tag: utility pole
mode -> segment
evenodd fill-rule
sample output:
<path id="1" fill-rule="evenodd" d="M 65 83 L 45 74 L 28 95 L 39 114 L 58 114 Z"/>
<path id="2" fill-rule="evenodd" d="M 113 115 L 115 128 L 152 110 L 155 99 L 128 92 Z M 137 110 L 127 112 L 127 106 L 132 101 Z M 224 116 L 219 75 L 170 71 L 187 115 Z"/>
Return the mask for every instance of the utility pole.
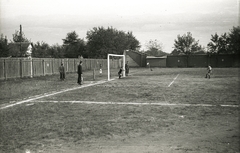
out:
<path id="1" fill-rule="evenodd" d="M 240 26 L 240 0 L 238 0 L 238 26 Z"/>
<path id="2" fill-rule="evenodd" d="M 22 26 L 20 24 L 20 55 L 22 52 L 21 48 L 23 47 L 21 47 L 22 37 Z"/>

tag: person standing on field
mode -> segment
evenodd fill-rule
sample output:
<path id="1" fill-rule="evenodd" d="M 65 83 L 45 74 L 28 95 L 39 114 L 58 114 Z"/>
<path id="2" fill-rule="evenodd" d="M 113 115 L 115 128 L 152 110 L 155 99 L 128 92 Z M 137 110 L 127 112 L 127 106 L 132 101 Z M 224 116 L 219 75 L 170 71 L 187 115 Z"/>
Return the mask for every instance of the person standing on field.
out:
<path id="1" fill-rule="evenodd" d="M 127 77 L 129 73 L 129 69 L 128 60 L 125 65 L 125 73 Z"/>
<path id="2" fill-rule="evenodd" d="M 209 78 L 210 80 L 211 71 L 212 73 L 212 67 L 209 65 L 207 69 L 208 72 L 207 73 L 205 78 Z"/>
<path id="3" fill-rule="evenodd" d="M 100 64 L 100 70 L 99 71 L 101 77 L 102 75 L 102 64 Z"/>
<path id="4" fill-rule="evenodd" d="M 65 78 L 65 70 L 62 62 L 60 68 L 59 66 L 60 79 L 60 80 L 64 80 Z"/>
<path id="5" fill-rule="evenodd" d="M 78 79 L 77 83 L 80 85 L 82 85 L 82 62 L 81 60 L 78 66 Z"/>

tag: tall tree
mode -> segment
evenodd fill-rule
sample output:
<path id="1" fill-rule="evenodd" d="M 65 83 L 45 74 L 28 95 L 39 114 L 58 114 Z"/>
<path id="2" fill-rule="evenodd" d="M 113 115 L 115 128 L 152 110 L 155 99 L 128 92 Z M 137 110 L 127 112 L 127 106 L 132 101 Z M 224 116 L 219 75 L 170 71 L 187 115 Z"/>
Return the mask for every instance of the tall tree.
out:
<path id="1" fill-rule="evenodd" d="M 39 42 L 39 41 L 35 44 L 34 45 L 32 53 L 32 57 L 44 58 L 45 57 L 51 57 L 50 51 L 50 47 L 47 43 L 43 42 Z"/>
<path id="2" fill-rule="evenodd" d="M 163 47 L 162 43 L 155 39 L 156 40 L 151 40 L 148 42 L 146 44 L 147 51 L 145 53 L 150 56 L 164 56 L 169 54 L 164 52 L 163 51 Z"/>
<path id="3" fill-rule="evenodd" d="M 22 32 L 22 27 L 20 24 L 20 31 L 15 31 L 15 33 L 13 35 L 13 42 L 30 42 L 25 36 L 23 30 Z"/>
<path id="4" fill-rule="evenodd" d="M 215 34 L 210 36 L 212 37 L 211 40 L 213 42 L 208 43 L 208 46 L 207 44 L 210 53 L 228 53 L 229 38 L 227 34 L 228 33 L 225 33 L 220 36 L 216 33 Z"/>
<path id="5" fill-rule="evenodd" d="M 86 57 L 85 47 L 86 45 L 83 39 L 77 38 L 79 37 L 77 33 L 75 31 L 67 33 L 66 39 L 63 39 L 63 43 L 65 55 L 65 57 L 72 58 L 78 58 L 76 57 L 80 56 Z"/>
<path id="6" fill-rule="evenodd" d="M 53 44 L 55 45 L 50 46 L 49 52 L 51 53 L 49 53 L 51 57 L 56 58 L 63 58 L 64 56 L 64 47 L 57 44 Z"/>
<path id="7" fill-rule="evenodd" d="M 79 40 L 79 38 L 77 37 L 79 37 L 77 33 L 74 31 L 67 33 L 67 35 L 65 39 L 61 39 L 63 40 L 63 44 L 65 45 L 69 45 L 77 43 Z"/>
<path id="8" fill-rule="evenodd" d="M 213 35 L 211 35 L 211 42 L 209 42 L 207 46 L 208 46 L 209 53 L 215 53 L 222 54 L 220 53 L 230 54 L 234 54 L 232 53 L 239 54 L 240 52 L 240 26 L 236 27 L 232 27 L 234 28 L 229 30 L 231 31 L 228 33 L 224 33 L 221 35 L 220 36 L 216 33 Z"/>
<path id="9" fill-rule="evenodd" d="M 198 49 L 199 50 L 193 53 L 195 54 L 207 54 L 206 47 L 199 45 Z"/>
<path id="10" fill-rule="evenodd" d="M 120 31 L 109 26 L 106 30 L 104 27 L 94 27 L 93 29 L 87 32 L 87 36 L 86 38 L 88 39 L 87 46 L 87 52 L 89 56 L 89 57 L 100 58 L 106 58 L 108 53 L 119 54 L 123 54 L 124 50 L 134 50 L 138 48 L 140 43 L 139 42 L 133 35 L 131 31 L 126 33 L 122 31 Z"/>
<path id="11" fill-rule="evenodd" d="M 132 32 L 127 32 L 126 36 L 124 37 L 127 37 L 127 42 L 126 43 L 127 47 L 126 48 L 130 50 L 138 50 L 140 47 L 140 43 L 133 34 Z"/>
<path id="12" fill-rule="evenodd" d="M 195 38 L 193 38 L 191 33 L 189 32 L 186 32 L 188 33 L 183 35 L 183 36 L 178 35 L 177 37 L 177 41 L 175 38 L 174 43 L 174 51 L 177 52 L 179 53 L 177 54 L 181 54 L 181 53 L 189 55 L 190 54 L 198 51 L 199 49 L 199 47 L 198 42 L 200 41 L 196 41 Z"/>
<path id="13" fill-rule="evenodd" d="M 25 36 L 24 32 L 22 31 L 22 27 L 20 24 L 20 29 L 18 32 L 17 29 L 13 35 L 12 34 L 13 38 L 13 44 L 17 45 L 14 47 L 18 46 L 20 46 L 15 49 L 17 50 L 11 50 L 12 52 L 9 54 L 14 54 L 21 57 L 25 56 L 26 52 L 27 51 L 23 48 L 26 48 L 25 46 L 27 45 L 25 44 L 30 44 L 30 40 L 28 40 Z"/>
<path id="14" fill-rule="evenodd" d="M 0 57 L 8 57 L 9 55 L 8 42 L 7 38 L 4 38 L 3 34 L 1 34 L 0 39 Z"/>
<path id="15" fill-rule="evenodd" d="M 231 53 L 233 53 L 240 54 L 240 26 L 236 27 L 232 27 L 234 28 L 230 30 L 229 37 L 229 49 Z"/>

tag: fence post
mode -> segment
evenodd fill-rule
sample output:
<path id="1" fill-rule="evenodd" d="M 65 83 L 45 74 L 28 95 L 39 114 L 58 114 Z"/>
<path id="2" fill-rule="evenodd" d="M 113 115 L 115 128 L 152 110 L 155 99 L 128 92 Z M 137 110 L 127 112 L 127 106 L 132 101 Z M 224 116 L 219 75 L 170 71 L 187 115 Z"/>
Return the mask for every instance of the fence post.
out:
<path id="1" fill-rule="evenodd" d="M 52 74 L 54 74 L 54 58 L 50 60 L 53 62 L 51 62 L 52 64 Z"/>
<path id="2" fill-rule="evenodd" d="M 44 59 L 42 60 L 43 68 L 43 76 L 45 76 L 45 66 Z"/>
<path id="3" fill-rule="evenodd" d="M 74 58 L 74 73 L 76 70 L 76 63 Z"/>
<path id="4" fill-rule="evenodd" d="M 69 59 L 67 57 L 67 71 L 65 72 L 69 72 L 68 66 L 69 64 Z"/>
<path id="5" fill-rule="evenodd" d="M 3 67 L 4 71 L 3 70 L 5 80 L 7 80 L 7 76 L 6 71 L 7 73 L 6 68 L 6 61 L 5 60 L 7 59 L 4 59 Z"/>
<path id="6" fill-rule="evenodd" d="M 75 59 L 73 59 L 73 72 L 75 72 Z"/>
<path id="7" fill-rule="evenodd" d="M 90 71 L 92 68 L 92 60 L 90 58 Z"/>
<path id="8" fill-rule="evenodd" d="M 33 60 L 34 59 L 30 58 L 30 68 L 31 69 L 30 72 L 31 70 L 30 75 L 31 79 L 33 76 Z"/>
<path id="9" fill-rule="evenodd" d="M 22 73 L 23 69 L 22 64 L 23 66 L 22 61 L 22 59 L 19 59 L 20 71 L 20 78 L 24 77 L 21 75 L 23 75 L 23 71 Z"/>

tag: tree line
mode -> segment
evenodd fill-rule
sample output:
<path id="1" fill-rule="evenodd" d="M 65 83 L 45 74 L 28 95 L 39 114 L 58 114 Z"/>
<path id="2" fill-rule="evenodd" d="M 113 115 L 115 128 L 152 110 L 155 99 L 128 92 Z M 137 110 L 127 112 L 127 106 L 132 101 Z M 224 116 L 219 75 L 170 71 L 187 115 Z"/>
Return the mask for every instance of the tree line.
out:
<path id="1" fill-rule="evenodd" d="M 187 55 L 192 54 L 239 54 L 240 52 L 240 26 L 236 27 L 233 27 L 233 29 L 230 29 L 230 32 L 219 35 L 216 33 L 213 35 L 211 35 L 211 42 L 208 43 L 206 48 L 199 45 L 199 40 L 195 40 L 190 32 L 181 36 L 179 35 L 178 34 L 177 39 L 174 40 L 174 49 L 171 54 L 176 55 L 183 54 Z"/>
<path id="2" fill-rule="evenodd" d="M 34 44 L 25 36 L 21 29 L 21 24 L 20 26 L 20 31 L 16 31 L 13 35 L 13 39 L 10 43 L 1 33 L 0 42 L 0 57 L 21 57 L 28 56 L 25 54 L 25 50 L 21 50 L 21 44 L 22 45 L 31 43 L 33 47 L 31 56 L 41 58 L 45 57 L 60 58 L 76 58 L 80 56 L 84 58 L 106 58 L 108 53 L 117 54 L 123 54 L 124 50 L 135 50 L 140 51 L 140 42 L 135 37 L 132 32 L 127 32 L 115 29 L 116 28 L 110 27 L 106 28 L 102 27 L 95 27 L 87 32 L 86 37 L 87 40 L 81 39 L 78 34 L 74 31 L 70 32 L 66 34 L 66 38 L 62 39 L 63 45 L 56 44 L 51 46 L 43 41 L 39 43 L 39 41 Z M 230 54 L 240 54 L 240 26 L 232 28 L 230 32 L 219 35 L 216 33 L 212 35 L 210 41 L 205 48 L 199 44 L 199 40 L 195 40 L 190 31 L 183 35 L 178 35 L 174 42 L 174 46 L 171 55 L 192 54 L 219 54 L 223 53 Z M 141 51 L 145 53 L 150 56 L 163 56 L 169 54 L 163 51 L 163 47 L 162 43 L 155 39 L 149 41 L 145 44 L 147 51 Z M 11 44 L 20 45 L 20 47 L 14 48 L 14 50 L 10 49 Z"/>
<path id="3" fill-rule="evenodd" d="M 87 41 L 78 37 L 80 36 L 74 31 L 67 33 L 66 38 L 62 39 L 63 41 L 63 45 L 56 44 L 51 46 L 44 42 L 39 42 L 33 44 L 32 53 L 32 57 L 36 57 L 43 58 L 41 57 L 64 58 L 76 58 L 80 56 L 84 58 L 107 58 L 107 53 L 118 54 L 123 54 L 124 50 L 136 50 L 140 47 L 140 43 L 135 37 L 132 32 L 126 32 L 110 27 L 106 28 L 102 27 L 95 27 L 91 30 L 87 31 Z M 0 57 L 8 57 L 10 56 L 15 57 L 19 57 L 28 56 L 25 54 L 20 52 L 24 52 L 20 50 L 19 47 L 14 48 L 14 53 L 10 48 L 10 44 L 23 45 L 32 42 L 26 38 L 23 32 L 19 31 L 21 32 L 17 31 L 13 34 L 13 40 L 9 43 L 3 36 L 1 33 L 0 42 L 1 42 L 0 47 Z"/>

